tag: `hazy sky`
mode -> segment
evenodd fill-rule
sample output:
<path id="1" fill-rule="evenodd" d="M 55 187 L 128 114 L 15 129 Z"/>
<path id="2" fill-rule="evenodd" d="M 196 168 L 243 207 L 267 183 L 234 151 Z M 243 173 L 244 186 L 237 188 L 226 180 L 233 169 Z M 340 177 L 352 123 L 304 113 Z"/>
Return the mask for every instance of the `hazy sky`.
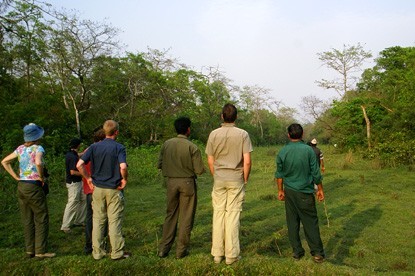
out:
<path id="1" fill-rule="evenodd" d="M 351 45 L 361 44 L 376 57 L 380 51 L 393 46 L 415 46 L 415 0 L 345 0 L 341 1 L 333 0 L 302 0 L 298 1 L 278 0 L 117 0 L 49 0 L 54 7 L 78 10 L 81 18 L 107 22 L 121 30 L 120 41 L 127 45 L 127 50 L 133 52 L 146 52 L 148 47 L 153 49 L 164 50 L 170 49 L 170 56 L 198 71 L 207 66 L 218 67 L 236 86 L 255 85 L 269 89 L 274 97 L 290 107 L 298 109 L 302 97 L 312 95 L 322 98 L 334 97 L 336 92 L 321 89 L 315 84 L 316 80 L 333 78 L 332 73 L 322 66 L 316 54 L 333 48 L 341 50 L 344 44 Z M 367 68 L 374 64 L 367 64 Z"/>

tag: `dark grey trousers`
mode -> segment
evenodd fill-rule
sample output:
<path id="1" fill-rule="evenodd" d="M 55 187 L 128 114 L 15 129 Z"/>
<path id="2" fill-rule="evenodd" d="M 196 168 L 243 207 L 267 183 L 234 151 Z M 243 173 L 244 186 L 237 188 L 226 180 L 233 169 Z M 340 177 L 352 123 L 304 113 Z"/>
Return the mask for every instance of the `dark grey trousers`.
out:
<path id="1" fill-rule="evenodd" d="M 43 254 L 47 252 L 47 241 L 49 229 L 49 220 L 46 196 L 42 188 L 34 184 L 19 182 L 18 185 L 18 192 L 17 192 L 20 211 L 24 229 L 26 253 L 33 254 Z"/>

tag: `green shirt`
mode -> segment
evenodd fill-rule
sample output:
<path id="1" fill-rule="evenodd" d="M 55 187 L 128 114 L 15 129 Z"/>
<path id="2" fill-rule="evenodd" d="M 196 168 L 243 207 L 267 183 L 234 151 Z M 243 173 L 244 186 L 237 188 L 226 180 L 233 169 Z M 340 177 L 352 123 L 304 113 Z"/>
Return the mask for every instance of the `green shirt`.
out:
<path id="1" fill-rule="evenodd" d="M 187 139 L 186 135 L 179 135 L 176 137 L 168 140 L 163 143 L 160 153 L 158 164 L 158 168 L 162 170 L 163 176 L 167 177 L 176 178 L 195 177 L 196 174 L 199 175 L 206 171 L 205 170 L 203 162 L 200 151 L 196 145 Z"/>
<path id="2" fill-rule="evenodd" d="M 306 193 L 314 193 L 314 184 L 319 184 L 322 182 L 322 178 L 313 149 L 302 141 L 297 142 L 290 142 L 281 149 L 276 158 L 277 169 L 275 173 L 275 178 L 282 178 L 284 187 L 296 191 Z"/>

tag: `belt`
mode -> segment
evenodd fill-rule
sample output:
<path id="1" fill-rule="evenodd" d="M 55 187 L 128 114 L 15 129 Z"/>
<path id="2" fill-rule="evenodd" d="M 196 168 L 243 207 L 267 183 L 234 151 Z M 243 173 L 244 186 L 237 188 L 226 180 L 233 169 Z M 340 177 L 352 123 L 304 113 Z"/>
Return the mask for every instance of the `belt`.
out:
<path id="1" fill-rule="evenodd" d="M 42 187 L 42 182 L 38 180 L 19 180 L 19 182 L 30 184 L 32 184 Z"/>

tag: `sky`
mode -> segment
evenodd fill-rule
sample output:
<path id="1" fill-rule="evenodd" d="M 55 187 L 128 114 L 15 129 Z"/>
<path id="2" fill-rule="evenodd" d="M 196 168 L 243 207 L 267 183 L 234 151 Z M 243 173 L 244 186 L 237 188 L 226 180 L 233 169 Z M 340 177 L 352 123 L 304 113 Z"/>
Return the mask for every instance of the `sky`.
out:
<path id="1" fill-rule="evenodd" d="M 121 30 L 119 39 L 130 53 L 147 52 L 148 48 L 168 51 L 169 56 L 176 59 L 199 72 L 208 67 L 216 67 L 237 86 L 258 86 L 269 90 L 272 97 L 289 107 L 297 109 L 301 113 L 301 98 L 312 95 L 322 99 L 328 99 L 336 95 L 335 91 L 325 90 L 317 86 L 316 81 L 323 79 L 333 79 L 337 76 L 323 65 L 316 54 L 336 49 L 342 50 L 344 45 L 361 45 L 373 54 L 373 58 L 364 65 L 362 69 L 374 66 L 373 59 L 377 57 L 380 51 L 392 46 L 415 47 L 415 1 L 409 0 L 313 0 L 167 0 L 46 0 L 58 9 L 76 10 L 81 18 L 108 23 Z"/>

